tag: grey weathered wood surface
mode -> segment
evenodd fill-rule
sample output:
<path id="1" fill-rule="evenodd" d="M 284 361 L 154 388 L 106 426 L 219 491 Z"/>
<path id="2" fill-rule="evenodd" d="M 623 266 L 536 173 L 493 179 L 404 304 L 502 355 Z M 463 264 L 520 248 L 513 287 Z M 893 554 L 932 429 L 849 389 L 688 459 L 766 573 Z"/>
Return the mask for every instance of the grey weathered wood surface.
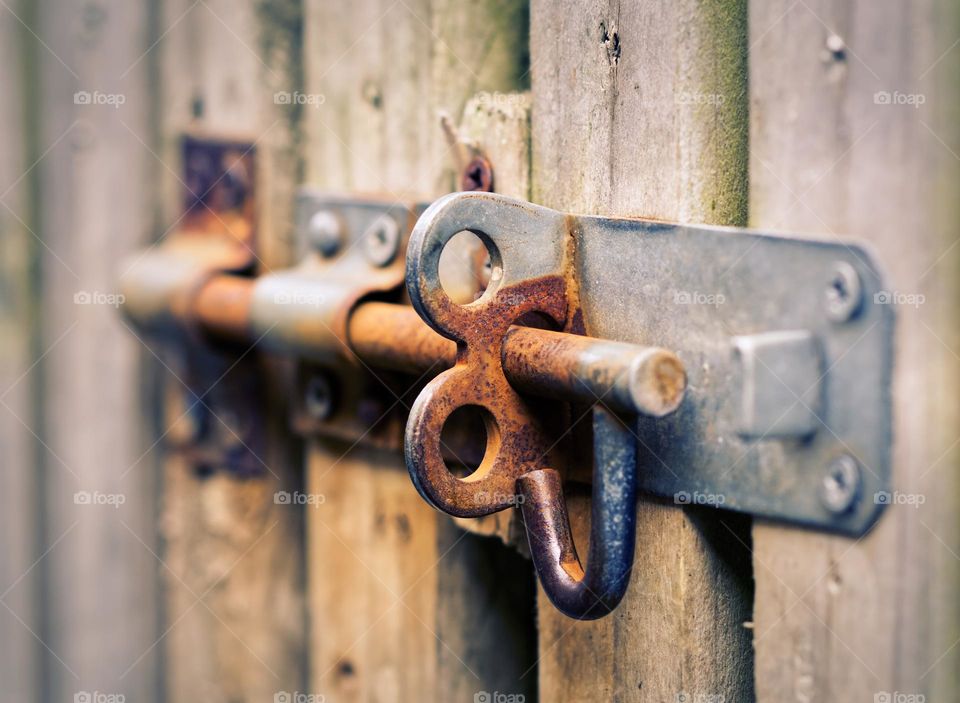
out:
<path id="1" fill-rule="evenodd" d="M 744 224 L 747 198 L 746 4 L 723 2 L 639 2 L 621 8 L 618 3 L 533 0 L 531 14 L 531 54 L 533 105 L 533 201 L 565 211 L 726 224 Z M 741 528 L 727 517 L 695 514 L 661 502 L 642 500 L 639 505 L 636 563 L 630 588 L 618 610 L 600 622 L 578 623 L 561 616 L 540 593 L 540 698 L 550 701 L 609 700 L 632 701 L 673 701 L 684 691 L 691 696 L 722 695 L 726 701 L 748 701 L 752 695 L 750 636 L 744 625 L 750 614 L 751 588 L 749 571 L 727 554 Z M 581 550 L 586 550 L 587 503 L 571 497 L 568 501 Z"/>
<path id="2" fill-rule="evenodd" d="M 882 691 L 925 694 L 927 701 L 952 700 L 960 684 L 958 481 L 958 237 L 960 10 L 945 0 L 912 3 L 815 0 L 760 2 L 744 2 L 613 3 L 534 0 L 530 35 L 534 150 L 527 162 L 525 108 L 505 92 L 526 87 L 526 4 L 512 0 L 458 3 L 451 0 L 102 2 L 79 6 L 23 0 L 0 10 L 0 53 L 7 67 L 0 106 L 0 260 L 0 493 L 4 558 L 0 563 L 0 701 L 69 700 L 80 690 L 125 694 L 127 701 L 258 701 L 282 691 L 310 691 L 334 700 L 465 700 L 484 689 L 546 700 L 673 701 L 680 692 L 752 700 L 771 701 L 865 700 Z M 175 400 L 179 385 L 133 337 L 110 305 L 74 305 L 74 293 L 110 293 L 123 256 L 161 236 L 181 213 L 177 139 L 189 127 L 258 141 L 261 270 L 289 265 L 292 189 L 302 181 L 329 188 L 428 198 L 455 188 L 456 174 L 437 115 L 443 109 L 492 156 L 500 190 L 562 210 L 730 224 L 762 227 L 871 240 L 895 292 L 925 295 L 923 306 L 898 308 L 895 481 L 898 491 L 925 497 L 922 506 L 894 505 L 866 539 L 852 540 L 690 511 L 655 501 L 641 501 L 635 578 L 620 610 L 597 624 L 570 622 L 539 596 L 539 657 L 532 656 L 531 567 L 494 540 L 467 534 L 422 503 L 397 456 L 312 442 L 303 487 L 298 443 L 286 433 L 285 398 L 270 397 L 267 478 L 241 481 L 220 474 L 203 480 L 150 445 L 166 425 L 144 427 L 144 410 L 169 418 L 176 400 L 145 409 L 141 394 L 163 376 L 163 393 Z M 327 502 L 306 512 L 273 503 L 276 489 L 323 493 Z M 324 105 L 291 110 L 272 101 L 275 90 L 323 94 Z M 74 105 L 76 90 L 123 94 L 122 107 Z M 123 494 L 122 508 L 76 505 L 76 491 Z M 589 521 L 588 501 L 572 494 L 569 507 L 582 550 Z M 876 104 L 877 91 L 925 96 L 921 107 Z M 494 519 L 468 528 L 510 539 L 511 521 Z"/>
<path id="3" fill-rule="evenodd" d="M 113 293 L 116 262 L 146 240 L 150 225 L 150 157 L 122 124 L 145 131 L 150 119 L 148 76 L 142 65 L 124 74 L 145 51 L 146 35 L 129 29 L 147 27 L 147 5 L 110 0 L 93 6 L 66 6 L 55 2 L 21 3 L 29 19 L 25 39 L 33 58 L 18 66 L 28 72 L 31 90 L 26 99 L 37 101 L 30 113 L 35 165 L 27 179 L 34 201 L 29 222 L 39 241 L 37 268 L 30 270 L 39 297 L 31 313 L 37 332 L 32 380 L 38 395 L 36 412 L 24 420 L 38 436 L 38 458 L 34 469 L 42 487 L 36 509 L 40 561 L 32 572 L 41 578 L 38 637 L 43 641 L 42 697 L 49 700 L 71 700 L 80 691 L 124 694 L 128 700 L 154 700 L 159 680 L 158 660 L 151 650 L 159 625 L 156 610 L 143 604 L 157 602 L 158 590 L 152 549 L 156 549 L 155 480 L 149 471 L 128 471 L 144 447 L 137 345 L 120 322 L 116 307 L 103 297 Z M 76 90 L 124 96 L 123 105 L 76 104 Z M 126 500 L 120 507 L 77 503 L 77 492 L 112 494 Z M 141 653 L 146 653 L 136 668 L 126 671 Z"/>
<path id="4" fill-rule="evenodd" d="M 528 572 L 521 572 L 519 587 L 505 589 L 489 575 L 516 558 L 495 541 L 463 533 L 424 503 L 411 484 L 400 456 L 313 442 L 310 449 L 308 488 L 327 497 L 322 508 L 307 514 L 311 640 L 311 690 L 337 700 L 470 700 L 479 690 L 517 691 L 533 697 L 535 677 L 516 683 L 533 662 L 532 597 Z M 441 110 L 457 124 L 470 97 L 480 92 L 511 91 L 519 85 L 526 33 L 523 2 L 323 2 L 316 0 L 306 4 L 305 71 L 307 92 L 325 96 L 323 106 L 306 114 L 307 183 L 331 189 L 382 193 L 394 198 L 431 198 L 454 189 L 458 179 L 440 121 Z"/>
<path id="5" fill-rule="evenodd" d="M 169 700 L 240 701 L 272 700 L 276 693 L 304 690 L 304 651 L 307 622 L 303 596 L 302 521 L 298 509 L 275 503 L 275 491 L 297 489 L 301 471 L 298 447 L 287 431 L 284 398 L 270 396 L 265 409 L 268 450 L 260 458 L 264 475 L 252 479 L 236 478 L 222 473 L 203 479 L 176 457 L 164 461 L 161 533 L 165 544 L 163 574 L 167 588 L 163 646 Z M 163 190 L 157 236 L 176 226 L 182 211 L 183 190 L 180 139 L 187 130 L 248 140 L 255 145 L 258 268 L 264 272 L 288 265 L 293 189 L 299 178 L 298 123 L 295 115 L 274 101 L 274 91 L 297 89 L 300 69 L 300 29 L 294 4 L 213 1 L 198 3 L 177 0 L 163 4 L 151 57 L 156 63 L 159 120 L 154 163 Z M 180 381 L 164 369 L 167 421 L 182 413 Z M 231 409 L 213 407 L 211 411 L 222 416 Z"/>
<path id="6" fill-rule="evenodd" d="M 28 229 L 31 223 L 28 168 L 34 144 L 28 129 L 27 76 L 26 70 L 5 70 L 0 78 L 0 93 L 8 97 L 0 103 L 0 135 L 5 147 L 0 152 L 0 457 L 0 554 L 0 638 L 6 655 L 0 659 L 0 702 L 13 703 L 38 699 L 42 646 L 33 635 L 38 631 L 38 571 L 31 567 L 39 555 L 37 475 L 34 461 L 38 444 L 30 432 L 35 431 L 37 375 L 31 367 L 38 329 L 33 317 L 34 289 L 28 276 L 40 246 Z M 15 16 L 8 12 L 0 13 L 0 62 L 6 66 L 26 66 L 31 39 Z"/>
<path id="7" fill-rule="evenodd" d="M 956 3 L 933 0 L 918 3 L 809 1 L 795 2 L 751 2 L 751 161 L 750 224 L 828 236 L 854 236 L 870 242 L 894 292 L 926 296 L 921 306 L 898 305 L 894 390 L 894 486 L 900 493 L 924 496 L 923 505 L 891 505 L 871 534 L 860 540 L 823 536 L 771 525 L 756 524 L 753 535 L 756 587 L 755 640 L 758 696 L 761 701 L 867 700 L 881 692 L 925 695 L 927 701 L 956 700 L 960 673 L 957 591 L 960 580 L 958 533 L 958 405 L 955 392 L 960 371 L 960 339 L 957 334 L 958 206 L 956 191 L 960 169 L 960 131 L 957 124 L 960 17 Z M 878 91 L 925 96 L 921 106 L 876 103 Z"/>

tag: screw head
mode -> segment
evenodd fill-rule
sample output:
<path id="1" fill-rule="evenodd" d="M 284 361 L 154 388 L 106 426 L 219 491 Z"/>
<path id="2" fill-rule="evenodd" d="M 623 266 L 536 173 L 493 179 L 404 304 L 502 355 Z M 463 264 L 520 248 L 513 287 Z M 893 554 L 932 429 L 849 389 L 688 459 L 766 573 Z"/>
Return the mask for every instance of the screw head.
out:
<path id="1" fill-rule="evenodd" d="M 832 461 L 822 480 L 820 490 L 820 499 L 824 506 L 831 512 L 838 515 L 846 512 L 852 508 L 859 496 L 861 479 L 860 469 L 856 460 L 848 455 L 843 455 Z"/>
<path id="2" fill-rule="evenodd" d="M 849 264 L 845 262 L 834 262 L 832 277 L 825 291 L 825 298 L 827 314 L 833 321 L 844 322 L 853 318 L 859 311 L 862 305 L 863 291 L 860 277 L 856 270 Z"/>
<path id="3" fill-rule="evenodd" d="M 310 243 L 323 257 L 331 257 L 337 252 L 341 245 L 343 237 L 343 232 L 340 222 L 334 213 L 327 210 L 320 210 L 311 216 L 307 225 L 307 236 Z"/>
<path id="4" fill-rule="evenodd" d="M 325 420 L 331 415 L 334 407 L 334 396 L 332 384 L 328 376 L 324 374 L 319 374 L 310 378 L 306 383 L 304 401 L 305 410 L 314 420 Z"/>
<path id="5" fill-rule="evenodd" d="M 395 219 L 387 215 L 380 215 L 370 226 L 364 234 L 363 245 L 365 253 L 369 261 L 377 266 L 385 266 L 393 261 L 399 250 L 401 236 L 399 227 Z"/>
<path id="6" fill-rule="evenodd" d="M 491 164 L 487 159 L 481 156 L 477 156 L 472 159 L 464 169 L 461 178 L 461 191 L 472 191 L 491 192 L 492 188 L 493 176 Z"/>

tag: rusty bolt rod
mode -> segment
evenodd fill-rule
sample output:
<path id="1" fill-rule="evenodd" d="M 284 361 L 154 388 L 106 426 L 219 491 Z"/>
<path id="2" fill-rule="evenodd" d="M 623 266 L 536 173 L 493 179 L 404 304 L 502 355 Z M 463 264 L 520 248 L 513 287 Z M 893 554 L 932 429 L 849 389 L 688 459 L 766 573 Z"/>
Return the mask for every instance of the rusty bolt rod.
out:
<path id="1" fill-rule="evenodd" d="M 684 367 L 678 357 L 667 350 L 513 325 L 504 339 L 502 357 L 506 376 L 514 387 L 532 394 L 560 399 L 593 402 L 599 400 L 612 409 L 661 417 L 675 410 L 683 399 L 686 383 Z M 440 360 L 444 368 L 453 365 L 456 350 L 455 343 L 442 337 L 426 326 L 412 308 L 395 304 L 368 302 L 359 306 L 352 315 L 349 326 L 350 345 L 360 357 L 381 367 L 421 373 Z"/>
<path id="2" fill-rule="evenodd" d="M 592 403 L 600 400 L 611 409 L 657 417 L 667 415 L 678 407 L 684 396 L 686 380 L 683 364 L 675 354 L 666 350 L 539 329 L 513 326 L 504 339 L 502 357 L 506 377 L 516 388 L 534 395 Z M 454 364 L 456 343 L 439 335 L 426 325 L 411 307 L 389 303 L 365 302 L 356 307 L 349 320 L 349 345 L 360 358 L 373 367 L 423 374 L 434 366 L 437 372 Z M 241 343 L 253 342 L 244 311 L 248 312 L 254 280 L 224 275 L 212 278 L 195 298 L 193 312 L 202 329 L 215 338 Z M 309 337 L 296 341 L 292 352 L 310 352 L 314 343 Z"/>
<path id="3" fill-rule="evenodd" d="M 215 339 L 241 343 L 250 343 L 252 333 L 249 326 L 249 319 L 253 288 L 253 279 L 229 275 L 217 275 L 208 280 L 199 290 L 192 303 L 190 313 L 203 330 Z"/>

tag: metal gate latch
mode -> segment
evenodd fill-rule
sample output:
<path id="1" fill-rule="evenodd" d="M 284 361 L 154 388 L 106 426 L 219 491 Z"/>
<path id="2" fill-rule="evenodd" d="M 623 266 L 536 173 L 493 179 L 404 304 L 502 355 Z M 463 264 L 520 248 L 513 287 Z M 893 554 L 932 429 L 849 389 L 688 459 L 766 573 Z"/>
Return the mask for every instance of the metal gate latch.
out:
<path id="1" fill-rule="evenodd" d="M 489 193 L 459 193 L 440 198 L 421 215 L 408 245 L 406 283 L 414 308 L 435 331 L 457 342 L 456 364 L 429 382 L 410 409 L 404 453 L 411 476 L 420 493 L 437 508 L 457 516 L 485 515 L 520 503 L 536 570 L 550 601 L 572 618 L 593 619 L 612 611 L 625 592 L 634 555 L 636 490 L 673 498 L 678 504 L 722 507 L 851 534 L 864 533 L 886 503 L 875 499 L 889 484 L 891 346 L 893 321 L 889 306 L 874 303 L 882 282 L 864 250 L 848 244 L 770 236 L 736 229 L 569 215 Z M 507 348 L 512 324 L 537 312 L 565 337 L 582 333 L 584 353 L 573 366 L 544 347 L 525 361 L 556 374 L 562 365 L 574 385 L 589 389 L 593 408 L 593 513 L 587 566 L 582 567 L 571 537 L 560 477 L 550 455 L 568 429 L 557 432 L 510 378 L 516 347 Z M 460 231 L 474 232 L 486 246 L 491 260 L 491 281 L 479 300 L 460 306 L 441 287 L 438 262 L 445 244 Z M 440 433 L 451 414 L 463 405 L 481 409 L 487 432 L 486 452 L 478 468 L 464 479 L 451 474 L 442 458 Z"/>
<path id="2" fill-rule="evenodd" d="M 256 358 L 263 352 L 293 356 L 297 362 L 293 424 L 297 431 L 393 448 L 403 444 L 413 482 L 429 503 L 450 514 L 476 517 L 520 504 L 536 569 L 552 602 L 570 616 L 593 619 L 613 610 L 626 589 L 634 553 L 636 494 L 642 491 L 683 505 L 718 507 L 851 535 L 864 534 L 885 507 L 890 475 L 890 395 L 893 317 L 880 275 L 864 250 L 852 244 L 773 236 L 736 229 L 569 215 L 489 193 L 453 193 L 428 206 L 302 190 L 297 201 L 298 266 L 254 276 L 252 150 L 239 143 L 187 139 L 184 151 L 188 189 L 184 224 L 161 244 L 139 255 L 124 277 L 125 312 L 141 331 L 171 342 L 185 375 L 185 398 L 197 419 L 177 445 L 196 467 L 250 475 L 261 471 L 263 389 L 276 385 Z M 475 233 L 489 254 L 489 283 L 479 299 L 460 305 L 442 288 L 440 254 L 453 236 L 463 230 Z M 487 440 L 468 477 L 451 474 L 444 459 L 464 455 L 442 438 L 454 411 L 466 405 L 482 416 Z M 592 483 L 593 520 L 586 568 L 580 563 L 572 538 L 562 490 L 565 482 Z M 592 477 L 572 458 L 592 441 Z M 407 397 L 417 396 L 404 420 Z M 592 428 L 578 420 L 592 413 Z"/>

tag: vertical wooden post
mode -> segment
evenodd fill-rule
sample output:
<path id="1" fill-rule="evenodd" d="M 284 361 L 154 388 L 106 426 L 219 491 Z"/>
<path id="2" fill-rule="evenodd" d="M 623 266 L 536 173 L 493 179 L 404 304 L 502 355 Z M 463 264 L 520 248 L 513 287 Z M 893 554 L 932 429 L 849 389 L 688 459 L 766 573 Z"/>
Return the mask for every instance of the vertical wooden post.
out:
<path id="1" fill-rule="evenodd" d="M 309 449 L 309 490 L 326 496 L 322 509 L 308 512 L 312 690 L 338 700 L 468 700 L 480 690 L 515 691 L 520 674 L 530 666 L 532 653 L 525 648 L 531 637 L 532 597 L 492 582 L 490 572 L 505 565 L 502 547 L 452 528 L 448 519 L 427 506 L 412 486 L 400 456 L 315 441 Z M 307 113 L 308 154 L 307 183 L 333 189 L 384 193 L 391 197 L 429 199 L 458 188 L 439 114 L 442 109 L 457 123 L 469 98 L 479 91 L 510 91 L 520 84 L 526 37 L 525 3 L 509 0 L 464 3 L 435 0 L 363 2 L 311 0 L 306 9 L 306 91 L 326 98 L 320 108 Z M 534 679 L 518 693 L 534 696 Z"/>
<path id="2" fill-rule="evenodd" d="M 33 201 L 31 227 L 40 244 L 36 283 L 41 296 L 36 312 L 39 337 L 36 352 L 39 411 L 25 422 L 36 425 L 39 448 L 38 472 L 42 485 L 40 533 L 43 551 L 33 573 L 41 574 L 41 622 L 36 634 L 43 643 L 43 699 L 72 700 L 77 693 L 98 691 L 123 695 L 129 700 L 155 700 L 159 662 L 151 647 L 159 634 L 156 609 L 143 605 L 157 603 L 154 479 L 148 472 L 130 471 L 143 447 L 139 389 L 138 346 L 121 323 L 115 299 L 115 265 L 146 240 L 151 221 L 150 157 L 127 128 L 143 132 L 149 123 L 151 106 L 145 65 L 136 63 L 146 49 L 148 18 L 146 3 L 106 0 L 95 5 L 67 7 L 60 3 L 39 2 L 31 9 L 29 33 L 34 60 L 31 90 L 36 102 L 33 164 L 29 176 Z M 126 670 L 141 651 L 144 656 L 134 671 Z M 111 503 L 97 502 L 96 495 L 105 496 Z"/>
<path id="3" fill-rule="evenodd" d="M 44 549 L 38 534 L 38 483 L 35 465 L 39 444 L 30 433 L 41 431 L 36 421 L 38 375 L 32 367 L 39 331 L 35 316 L 36 290 L 30 279 L 41 246 L 30 234 L 31 181 L 27 172 L 36 142 L 29 128 L 32 103 L 28 101 L 29 67 L 35 67 L 33 41 L 12 12 L 0 13 L 0 62 L 9 67 L 0 77 L 0 92 L 7 98 L 0 103 L 0 137 L 5 145 L 0 155 L 0 340 L 0 450 L 5 458 L 0 465 L 0 547 L 0 636 L 6 655 L 0 659 L 0 703 L 15 703 L 39 698 L 42 645 L 33 635 L 39 628 L 39 573 L 32 565 Z"/>
<path id="4" fill-rule="evenodd" d="M 610 215 L 626 215 L 721 224 L 744 224 L 747 198 L 746 7 L 745 2 L 638 2 L 621 8 L 619 3 L 536 0 L 532 4 L 531 39 L 534 201 L 560 210 Z M 752 698 L 751 653 L 746 623 L 750 616 L 751 587 L 749 569 L 737 562 L 745 521 L 694 512 L 646 498 L 639 503 L 636 563 L 629 592 L 614 615 L 591 624 L 572 621 L 559 614 L 540 593 L 540 695 L 545 700 L 671 701 L 713 694 L 731 702 Z M 580 543 L 586 544 L 587 503 L 571 497 L 568 502 Z"/>
<path id="5" fill-rule="evenodd" d="M 760 701 L 865 700 L 885 692 L 925 696 L 927 701 L 955 699 L 960 669 L 957 591 L 960 580 L 958 532 L 958 405 L 954 391 L 960 375 L 958 324 L 958 202 L 955 191 L 960 180 L 960 131 L 957 124 L 960 14 L 955 3 L 933 0 L 916 3 L 807 1 L 797 2 L 751 2 L 751 224 L 831 236 L 857 236 L 870 242 L 890 282 L 897 320 L 894 389 L 894 497 L 877 527 L 859 541 L 758 523 L 754 529 L 757 689 Z"/>
<path id="6" fill-rule="evenodd" d="M 300 454 L 287 429 L 285 399 L 272 395 L 265 406 L 267 450 L 260 458 L 265 473 L 251 479 L 219 473 L 203 478 L 177 458 L 165 461 L 162 534 L 166 542 L 163 571 L 168 591 L 163 647 L 168 668 L 166 684 L 170 700 L 269 701 L 278 693 L 304 690 L 303 653 L 306 617 L 303 600 L 302 525 L 298 510 L 275 502 L 275 492 L 299 487 Z M 160 125 L 155 163 L 164 191 L 158 236 L 163 234 L 182 214 L 183 191 L 180 141 L 186 129 L 253 142 L 256 164 L 257 266 L 263 273 L 289 264 L 293 194 L 300 177 L 299 124 L 296 113 L 274 101 L 274 91 L 300 88 L 301 12 L 299 2 L 274 3 L 176 0 L 164 3 L 153 58 L 158 64 Z M 164 372 L 168 395 L 181 394 L 181 383 Z"/>

